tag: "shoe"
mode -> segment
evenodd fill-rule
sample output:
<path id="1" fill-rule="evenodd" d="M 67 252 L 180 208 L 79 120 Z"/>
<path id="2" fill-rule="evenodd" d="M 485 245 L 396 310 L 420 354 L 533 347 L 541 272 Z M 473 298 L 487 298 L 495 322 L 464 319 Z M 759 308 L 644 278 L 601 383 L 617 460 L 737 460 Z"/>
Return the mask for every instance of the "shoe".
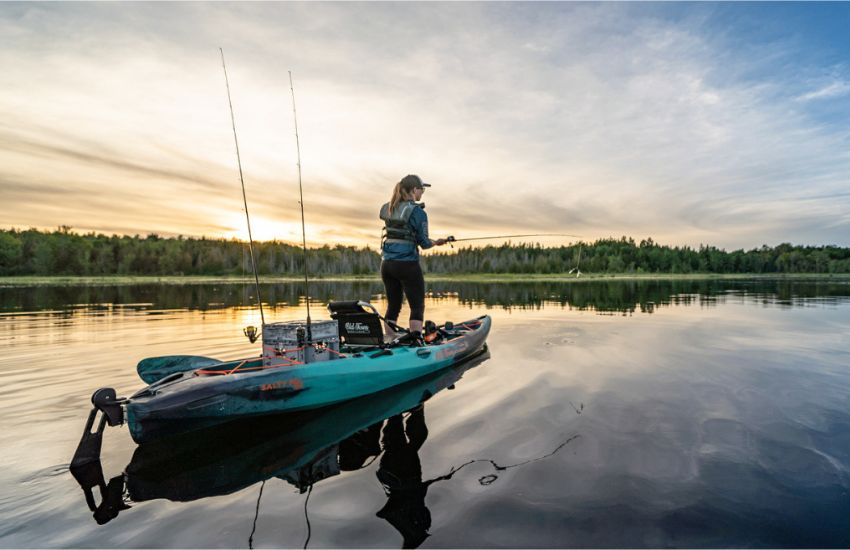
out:
<path id="1" fill-rule="evenodd" d="M 398 340 L 398 344 L 407 345 L 414 347 L 422 347 L 426 345 L 423 338 L 421 332 L 417 331 L 415 332 L 410 332 L 401 336 Z"/>

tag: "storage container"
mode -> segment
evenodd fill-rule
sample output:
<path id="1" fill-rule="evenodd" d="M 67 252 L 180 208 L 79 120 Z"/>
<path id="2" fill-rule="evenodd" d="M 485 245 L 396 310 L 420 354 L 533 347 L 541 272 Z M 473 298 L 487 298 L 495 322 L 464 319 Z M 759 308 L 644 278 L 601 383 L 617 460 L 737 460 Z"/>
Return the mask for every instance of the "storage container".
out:
<path id="1" fill-rule="evenodd" d="M 307 321 L 292 321 L 266 324 L 263 329 L 262 337 L 263 341 L 263 364 L 267 366 L 285 364 L 294 361 L 300 363 L 309 363 L 337 359 L 339 350 L 339 339 L 338 322 L 334 319 L 311 322 L 312 341 L 307 343 Z"/>

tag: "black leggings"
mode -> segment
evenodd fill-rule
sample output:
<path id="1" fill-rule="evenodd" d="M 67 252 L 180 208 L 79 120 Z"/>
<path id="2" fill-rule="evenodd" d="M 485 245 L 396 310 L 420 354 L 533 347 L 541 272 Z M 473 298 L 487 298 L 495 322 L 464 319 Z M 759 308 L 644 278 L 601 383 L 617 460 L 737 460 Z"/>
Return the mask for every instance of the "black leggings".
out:
<path id="1" fill-rule="evenodd" d="M 424 277 L 418 261 L 383 260 L 381 266 L 381 275 L 386 291 L 388 303 L 385 318 L 392 321 L 397 321 L 402 304 L 403 295 L 406 295 L 410 310 L 410 321 L 424 321 L 424 306 L 425 288 Z"/>

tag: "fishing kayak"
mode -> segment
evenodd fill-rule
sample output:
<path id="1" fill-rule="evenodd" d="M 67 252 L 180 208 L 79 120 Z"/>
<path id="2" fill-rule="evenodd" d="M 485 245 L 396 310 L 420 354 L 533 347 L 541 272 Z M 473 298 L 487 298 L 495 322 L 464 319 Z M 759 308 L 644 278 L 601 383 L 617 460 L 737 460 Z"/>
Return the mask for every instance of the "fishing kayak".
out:
<path id="1" fill-rule="evenodd" d="M 176 437 L 162 438 L 139 445 L 122 474 L 106 482 L 99 463 L 89 463 L 81 469 L 71 468 L 74 477 L 80 480 L 87 502 L 99 523 L 110 521 L 131 504 L 162 498 L 182 502 L 229 494 L 274 476 L 294 484 L 303 492 L 305 483 L 312 484 L 346 470 L 359 469 L 367 458 L 382 453 L 380 447 L 364 445 L 365 436 L 375 436 L 376 442 L 383 420 L 418 407 L 446 388 L 453 389 L 465 373 L 488 359 L 490 354 L 483 348 L 477 354 L 450 367 L 389 389 L 322 409 L 290 414 L 265 416 L 232 421 Z M 100 493 L 102 504 L 96 505 L 92 485 L 110 488 Z M 325 467 L 329 456 L 331 468 Z"/>
<path id="2" fill-rule="evenodd" d="M 485 315 L 476 319 L 454 324 L 450 330 L 442 329 L 446 336 L 435 343 L 415 346 L 399 345 L 368 350 L 360 348 L 342 346 L 332 360 L 308 363 L 290 362 L 268 365 L 264 364 L 263 358 L 208 364 L 198 369 L 172 374 L 130 396 L 124 405 L 131 435 L 138 444 L 163 430 L 163 423 L 202 422 L 207 424 L 244 417 L 315 409 L 381 391 L 432 373 L 461 361 L 480 351 L 484 345 L 491 326 L 490 317 Z"/>
<path id="3" fill-rule="evenodd" d="M 197 356 L 174 356 L 145 359 L 138 364 L 139 376 L 150 385 L 126 398 L 118 398 L 113 388 L 100 388 L 92 397 L 93 407 L 73 461 L 78 464 L 99 460 L 101 435 L 106 425 L 115 426 L 127 422 L 132 437 L 138 444 L 176 433 L 192 431 L 237 419 L 317 409 L 385 390 L 433 373 L 474 356 L 484 348 L 492 320 L 486 315 L 459 323 L 432 325 L 425 338 L 412 339 L 404 335 L 389 343 L 384 343 L 377 312 L 369 313 L 360 306 L 375 309 L 366 302 L 341 302 L 328 305 L 334 319 L 305 325 L 294 322 L 263 325 L 263 355 L 232 362 Z M 97 412 L 102 412 L 99 426 L 95 426 Z"/>

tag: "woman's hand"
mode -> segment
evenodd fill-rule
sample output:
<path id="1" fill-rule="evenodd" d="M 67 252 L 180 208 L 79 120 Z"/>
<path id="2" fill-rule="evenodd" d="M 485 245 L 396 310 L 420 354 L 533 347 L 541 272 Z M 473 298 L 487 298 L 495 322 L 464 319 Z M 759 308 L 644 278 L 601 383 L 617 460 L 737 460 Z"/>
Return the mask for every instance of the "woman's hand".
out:
<path id="1" fill-rule="evenodd" d="M 447 239 L 442 238 L 434 241 L 434 244 L 438 246 L 441 246 L 447 244 Z"/>

